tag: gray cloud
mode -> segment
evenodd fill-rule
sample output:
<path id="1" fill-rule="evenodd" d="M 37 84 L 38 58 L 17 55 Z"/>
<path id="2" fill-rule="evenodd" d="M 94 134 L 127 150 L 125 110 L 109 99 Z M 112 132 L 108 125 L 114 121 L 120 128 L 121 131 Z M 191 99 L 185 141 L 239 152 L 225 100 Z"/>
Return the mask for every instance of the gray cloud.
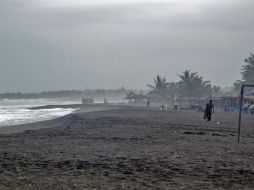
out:
<path id="1" fill-rule="evenodd" d="M 240 76 L 240 71 L 243 60 L 253 48 L 253 36 L 254 2 L 249 0 L 221 3 L 208 6 L 204 6 L 202 10 L 196 13 L 190 13 L 176 12 L 174 4 L 170 3 L 132 3 L 120 5 L 101 6 L 65 7 L 59 7 L 45 8 L 34 2 L 22 0 L 10 1 L 0 0 L 0 91 L 34 91 L 58 89 L 111 88 L 125 86 L 131 88 L 144 88 L 147 83 L 152 82 L 153 77 L 158 74 L 165 76 L 169 80 L 178 80 L 176 74 L 181 72 L 185 69 L 196 71 L 203 75 L 205 79 L 210 80 L 219 85 L 229 85 Z"/>

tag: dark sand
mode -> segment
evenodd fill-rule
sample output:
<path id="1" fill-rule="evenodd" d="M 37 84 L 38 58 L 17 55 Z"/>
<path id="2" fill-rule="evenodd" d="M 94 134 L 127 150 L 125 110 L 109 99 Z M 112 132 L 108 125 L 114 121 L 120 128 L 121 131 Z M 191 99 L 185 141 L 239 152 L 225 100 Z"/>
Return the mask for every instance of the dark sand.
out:
<path id="1" fill-rule="evenodd" d="M 173 111 L 165 112 L 153 109 L 139 108 L 122 108 L 122 109 L 85 113 L 81 111 L 56 120 L 32 124 L 28 126 L 42 126 L 42 129 L 25 131 L 20 133 L 5 135 L 0 135 L 0 190 L 11 190 L 15 189 L 22 190 L 51 190 L 116 189 L 206 189 L 235 189 L 254 189 L 254 116 L 244 116 L 243 132 L 240 143 L 236 143 L 237 114 L 218 112 L 214 115 L 214 121 L 210 123 L 202 120 L 202 114 L 194 111 Z"/>

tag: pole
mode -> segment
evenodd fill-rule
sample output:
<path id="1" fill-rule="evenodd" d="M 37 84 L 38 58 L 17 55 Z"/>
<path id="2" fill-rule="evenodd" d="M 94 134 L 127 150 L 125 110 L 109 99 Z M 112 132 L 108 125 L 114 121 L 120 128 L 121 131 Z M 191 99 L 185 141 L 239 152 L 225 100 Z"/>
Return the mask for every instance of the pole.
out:
<path id="1" fill-rule="evenodd" d="M 243 96 L 244 86 L 243 84 L 241 88 L 240 101 L 240 107 L 239 114 L 238 129 L 238 137 L 237 142 L 241 141 L 240 140 L 240 137 L 241 123 L 242 107 L 243 101 Z"/>

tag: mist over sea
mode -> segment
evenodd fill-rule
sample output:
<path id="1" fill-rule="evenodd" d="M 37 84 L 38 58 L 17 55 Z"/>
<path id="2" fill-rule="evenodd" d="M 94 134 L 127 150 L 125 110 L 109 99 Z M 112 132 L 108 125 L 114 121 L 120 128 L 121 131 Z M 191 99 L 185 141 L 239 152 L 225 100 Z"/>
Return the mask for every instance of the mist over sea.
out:
<path id="1" fill-rule="evenodd" d="M 35 99 L 17 100 L 13 100 L 3 99 L 5 100 L 0 100 L 0 128 L 7 126 L 16 125 L 40 121 L 48 120 L 56 118 L 72 113 L 75 110 L 70 108 L 63 109 L 63 108 L 48 109 L 30 110 L 26 108 L 28 108 L 37 106 L 52 105 L 74 104 L 78 104 L 81 102 L 77 100 L 76 101 L 71 100 L 47 99 Z"/>

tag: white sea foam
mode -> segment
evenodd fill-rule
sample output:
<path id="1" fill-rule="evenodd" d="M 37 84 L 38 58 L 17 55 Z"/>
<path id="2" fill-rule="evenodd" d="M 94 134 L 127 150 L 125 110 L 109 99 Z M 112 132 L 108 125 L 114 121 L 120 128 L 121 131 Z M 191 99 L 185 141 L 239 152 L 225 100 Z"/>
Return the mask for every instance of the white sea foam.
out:
<path id="1" fill-rule="evenodd" d="M 60 108 L 49 109 L 31 110 L 27 109 L 27 108 L 36 106 L 51 105 L 73 104 L 75 104 L 79 103 L 78 101 L 58 100 L 50 100 L 38 99 L 34 100 L 32 99 L 30 100 L 0 100 L 0 127 L 28 123 L 39 121 L 42 121 L 52 119 L 66 115 L 74 111 L 74 109 L 68 108 L 64 109 Z"/>

